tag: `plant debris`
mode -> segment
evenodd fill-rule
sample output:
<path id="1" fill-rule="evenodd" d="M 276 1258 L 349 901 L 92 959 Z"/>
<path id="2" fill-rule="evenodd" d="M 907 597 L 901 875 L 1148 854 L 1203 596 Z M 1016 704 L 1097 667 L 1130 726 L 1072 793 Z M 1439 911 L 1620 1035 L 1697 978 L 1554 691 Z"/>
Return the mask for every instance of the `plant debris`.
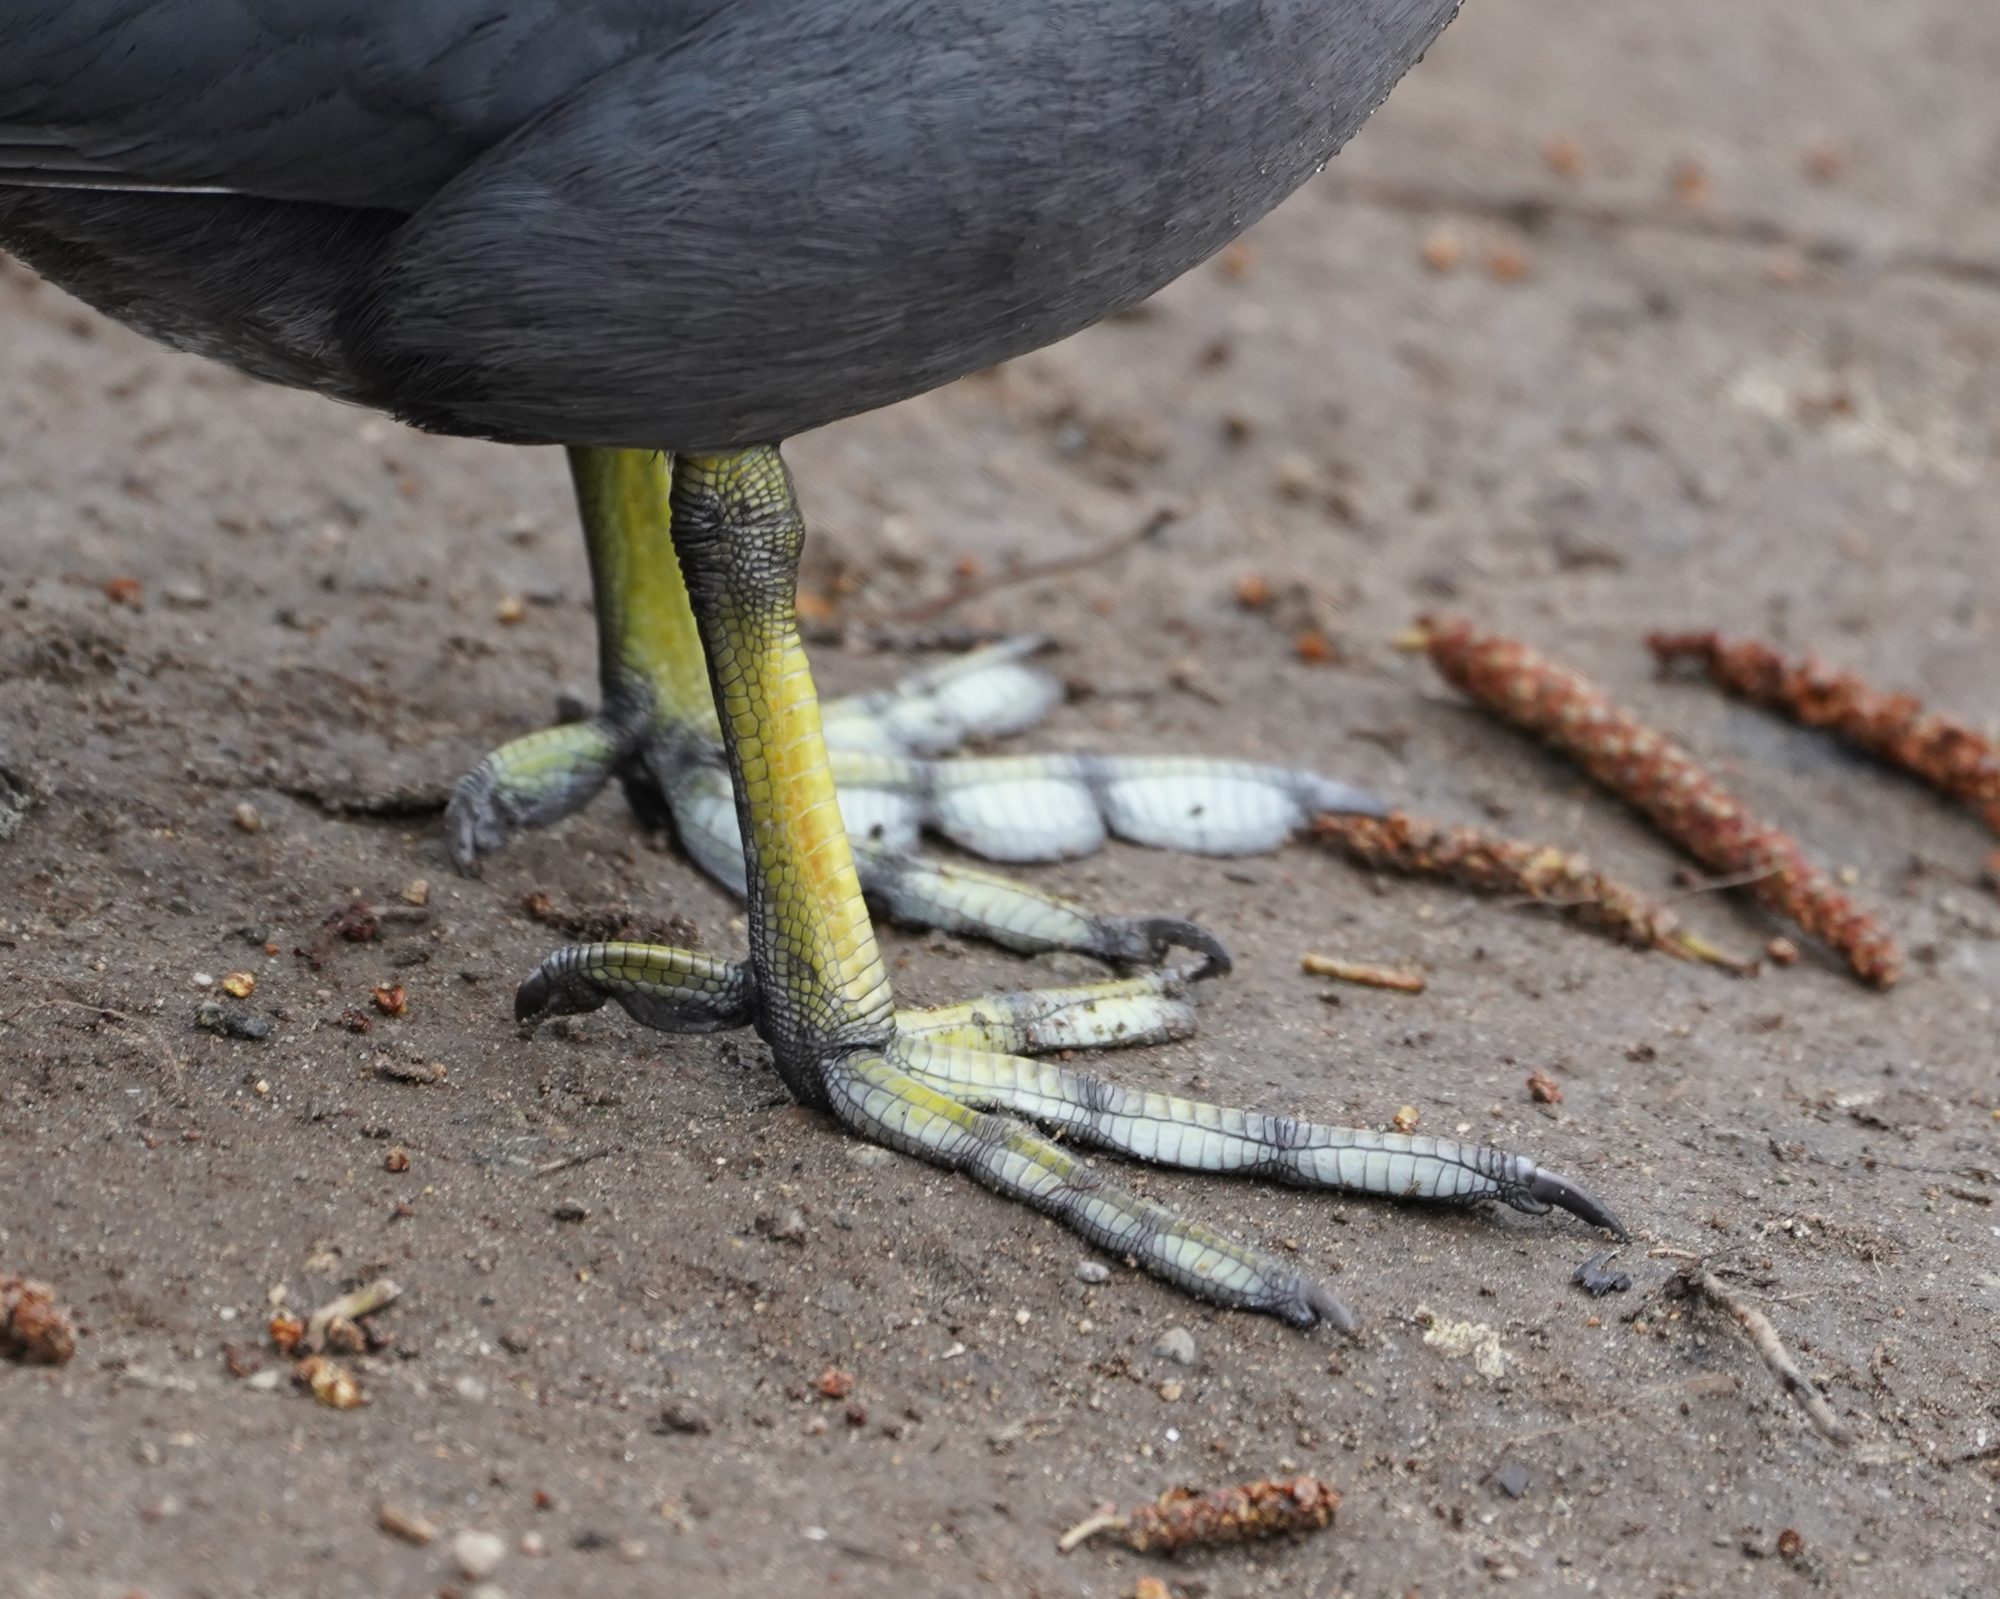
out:
<path id="1" fill-rule="evenodd" d="M 0 1356 L 29 1364 L 64 1365 L 75 1355 L 76 1339 L 72 1322 L 47 1285 L 15 1274 L 0 1272 Z"/>
<path id="2" fill-rule="evenodd" d="M 345 1323 L 350 1327 L 396 1301 L 402 1294 L 402 1288 L 390 1278 L 382 1277 L 332 1300 L 315 1310 L 307 1320 L 302 1337 L 294 1346 L 309 1353 L 326 1346 L 333 1330 Z"/>
<path id="3" fill-rule="evenodd" d="M 1531 1071 L 1526 1081 L 1531 1097 L 1536 1103 L 1553 1105 L 1560 1104 L 1563 1099 L 1563 1092 L 1559 1084 L 1545 1072 L 1537 1068 Z"/>
<path id="4" fill-rule="evenodd" d="M 319 1403 L 337 1410 L 352 1410 L 367 1403 L 366 1397 L 354 1376 L 335 1362 L 319 1355 L 309 1355 L 294 1367 L 294 1381 L 308 1388 Z"/>
<path id="5" fill-rule="evenodd" d="M 679 914 L 663 919 L 616 902 L 585 910 L 563 910 L 547 892 L 535 890 L 522 898 L 522 910 L 533 920 L 580 942 L 630 942 L 688 948 L 700 948 L 700 932 L 692 919 Z"/>
<path id="6" fill-rule="evenodd" d="M 331 912 L 325 917 L 311 942 L 295 950 L 315 971 L 323 967 L 337 942 L 365 943 L 379 940 L 385 926 L 407 927 L 423 923 L 429 919 L 429 911 L 415 907 L 391 907 L 379 911 L 370 903 L 357 898 Z"/>
<path id="7" fill-rule="evenodd" d="M 1627 1273 L 1610 1269 L 1607 1264 L 1614 1251 L 1606 1250 L 1594 1254 L 1576 1268 L 1571 1281 L 1584 1288 L 1592 1297 L 1601 1297 L 1608 1293 L 1628 1291 L 1632 1285 L 1632 1277 Z"/>
<path id="8" fill-rule="evenodd" d="M 1066 1554 L 1098 1534 L 1113 1533 L 1134 1552 L 1173 1554 L 1190 1547 L 1240 1543 L 1289 1533 L 1304 1534 L 1331 1526 L 1341 1500 L 1340 1491 L 1309 1473 L 1289 1478 L 1263 1479 L 1206 1491 L 1180 1487 L 1170 1489 L 1152 1503 L 1122 1514 L 1108 1508 L 1078 1524 L 1059 1539 L 1057 1549 Z"/>
<path id="9" fill-rule="evenodd" d="M 2000 834 L 2000 745 L 1946 713 L 1928 711 L 1914 695 L 1878 691 L 1856 674 L 1840 671 L 1811 653 L 1794 659 L 1757 640 L 1727 640 L 1714 631 L 1650 634 L 1646 643 L 1663 666 L 1696 663 L 1719 688 L 1808 728 L 1827 732 L 1850 747 L 1913 776 L 1980 814 L 1990 829 Z"/>
<path id="10" fill-rule="evenodd" d="M 1506 838 L 1469 826 L 1454 826 L 1395 811 L 1381 817 L 1322 812 L 1312 823 L 1312 837 L 1340 848 L 1356 863 L 1376 869 L 1447 881 L 1481 894 L 1517 896 L 1558 909 L 1581 925 L 1601 931 L 1635 948 L 1659 950 L 1745 974 L 1755 971 L 1755 963 L 1738 959 L 1684 928 L 1674 911 L 1637 889 L 1593 869 L 1585 855 L 1545 843 Z"/>
<path id="11" fill-rule="evenodd" d="M 377 1507 L 377 1525 L 382 1531 L 418 1547 L 429 1545 L 440 1535 L 436 1525 L 420 1513 L 409 1511 L 385 1502 Z"/>
<path id="12" fill-rule="evenodd" d="M 1810 861 L 1797 839 L 1757 819 L 1688 753 L 1620 707 L 1587 679 L 1515 640 L 1483 630 L 1465 617 L 1445 616 L 1420 619 L 1426 649 L 1440 674 L 1485 707 L 1574 761 L 1603 787 L 1648 817 L 1662 832 L 1710 869 L 1735 877 L 1768 908 L 1790 918 L 1839 953 L 1861 979 L 1883 989 L 1894 984 L 1904 969 L 1902 950 L 1874 916 L 1841 891 L 1830 874 Z"/>
<path id="13" fill-rule="evenodd" d="M 1827 1399 L 1801 1372 L 1769 1319 L 1712 1275 L 1700 1262 L 1672 1279 L 1685 1295 L 1706 1300 L 1728 1314 L 1746 1335 L 1782 1387 L 1802 1409 L 1817 1431 L 1831 1442 L 1844 1446 L 1853 1443 L 1852 1433 L 1836 1415 Z"/>
<path id="14" fill-rule="evenodd" d="M 427 1086 L 445 1082 L 448 1070 L 442 1063 L 406 1061 L 379 1055 L 374 1064 L 375 1075 L 384 1080 Z"/>
<path id="15" fill-rule="evenodd" d="M 1309 952 L 1301 956 L 1301 969 L 1309 974 L 1330 977 L 1353 983 L 1411 993 L 1423 993 L 1427 981 L 1424 972 L 1413 966 L 1398 967 L 1372 963 L 1351 961 L 1336 957 Z"/>

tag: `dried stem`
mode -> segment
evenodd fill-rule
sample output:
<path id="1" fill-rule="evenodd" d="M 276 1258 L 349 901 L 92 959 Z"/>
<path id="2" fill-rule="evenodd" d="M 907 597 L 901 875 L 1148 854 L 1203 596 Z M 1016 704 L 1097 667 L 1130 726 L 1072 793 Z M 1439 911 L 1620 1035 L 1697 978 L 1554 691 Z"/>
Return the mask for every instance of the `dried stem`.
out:
<path id="1" fill-rule="evenodd" d="M 1395 990 L 1408 993 L 1422 993 L 1427 983 L 1421 969 L 1352 961 L 1332 956 L 1309 952 L 1301 956 L 1301 969 L 1309 974 L 1329 977 L 1362 985 Z"/>
<path id="2" fill-rule="evenodd" d="M 1825 731 L 1855 749 L 1915 777 L 1979 813 L 1990 829 L 2000 834 L 2000 745 L 1947 714 L 1929 711 L 1914 696 L 1880 692 L 1857 675 L 1839 671 L 1813 654 L 1791 659 L 1760 641 L 1724 639 L 1714 631 L 1650 634 L 1647 645 L 1663 665 L 1694 662 L 1723 690 L 1808 728 Z"/>
<path id="3" fill-rule="evenodd" d="M 1635 948 L 1661 950 L 1684 959 L 1703 961 L 1743 975 L 1755 971 L 1755 962 L 1738 959 L 1682 926 L 1674 911 L 1633 887 L 1595 870 L 1584 855 L 1545 843 L 1504 838 L 1473 827 L 1448 825 L 1396 811 L 1380 818 L 1327 812 L 1314 819 L 1312 836 L 1342 849 L 1354 861 L 1367 867 L 1446 881 L 1488 895 L 1517 895 L 1558 910 L 1577 923 L 1603 932 Z"/>
<path id="4" fill-rule="evenodd" d="M 1729 1315 L 1741 1328 L 1779 1383 L 1804 1412 L 1817 1431 L 1834 1444 L 1845 1446 L 1853 1442 L 1852 1433 L 1834 1412 L 1828 1401 L 1799 1369 L 1770 1320 L 1698 1263 L 1677 1278 L 1687 1293 L 1705 1299 Z"/>
<path id="5" fill-rule="evenodd" d="M 1585 678 L 1517 641 L 1485 631 L 1463 617 L 1424 618 L 1426 647 L 1439 673 L 1491 711 L 1573 760 L 1600 785 L 1648 817 L 1668 837 L 1714 872 L 1755 875 L 1747 889 L 1771 910 L 1788 917 L 1841 955 L 1859 977 L 1878 987 L 1892 986 L 1903 973 L 1903 953 L 1874 916 L 1845 894 L 1790 835 L 1757 819 L 1687 752 L 1644 724 Z"/>

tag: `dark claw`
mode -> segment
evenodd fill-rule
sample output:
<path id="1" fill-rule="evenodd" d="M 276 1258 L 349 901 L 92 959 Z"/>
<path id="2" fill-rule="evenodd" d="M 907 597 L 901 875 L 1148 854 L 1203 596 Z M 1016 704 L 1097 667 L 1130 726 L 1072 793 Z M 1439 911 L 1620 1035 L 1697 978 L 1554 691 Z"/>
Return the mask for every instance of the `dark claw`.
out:
<path id="1" fill-rule="evenodd" d="M 517 1023 L 524 1024 L 536 1021 L 547 1012 L 552 996 L 552 984 L 545 970 L 537 969 L 517 989 L 514 1010 Z"/>
<path id="2" fill-rule="evenodd" d="M 1286 1313 L 1284 1319 L 1297 1327 L 1308 1328 L 1323 1322 L 1350 1338 L 1356 1334 L 1357 1323 L 1351 1310 L 1319 1283 L 1303 1278 L 1300 1283 L 1301 1295 L 1296 1314 Z"/>
<path id="3" fill-rule="evenodd" d="M 583 1014 L 601 1008 L 609 997 L 582 977 L 573 975 L 564 959 L 574 953 L 563 949 L 546 958 L 516 990 L 515 1015 L 518 1024 L 531 1024 L 551 1015 Z"/>
<path id="4" fill-rule="evenodd" d="M 1539 1209 L 1561 1208 L 1589 1223 L 1611 1232 L 1622 1242 L 1629 1240 L 1629 1232 L 1610 1210 L 1578 1185 L 1552 1172 L 1538 1171 L 1527 1191 L 1526 1197 Z"/>
<path id="5" fill-rule="evenodd" d="M 1233 961 L 1225 947 L 1204 929 L 1189 921 L 1169 918 L 1149 918 L 1135 922 L 1135 929 L 1147 944 L 1152 961 L 1156 964 L 1163 962 L 1168 952 L 1177 948 L 1190 950 L 1202 957 L 1201 961 L 1182 975 L 1191 982 L 1226 975 L 1232 970 Z"/>

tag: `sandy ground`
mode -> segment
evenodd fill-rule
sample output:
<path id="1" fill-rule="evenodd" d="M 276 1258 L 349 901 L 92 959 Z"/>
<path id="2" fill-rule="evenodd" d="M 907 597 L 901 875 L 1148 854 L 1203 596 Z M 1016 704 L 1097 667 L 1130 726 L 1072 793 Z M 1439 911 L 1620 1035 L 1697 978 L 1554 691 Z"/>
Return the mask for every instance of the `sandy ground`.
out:
<path id="1" fill-rule="evenodd" d="M 663 1040 L 609 1012 L 525 1041 L 509 1022 L 511 988 L 555 938 L 520 912 L 524 893 L 688 915 L 728 949 L 736 910 L 607 799 L 459 881 L 424 805 L 481 752 L 592 685 L 587 586 L 558 456 L 431 439 L 158 352 L 15 274 L 0 290 L 0 761 L 37 800 L 0 856 L 0 1266 L 53 1282 L 86 1331 L 66 1369 L 0 1368 L 0 1594 L 30 1596 L 440 1593 L 462 1528 L 499 1533 L 508 1594 L 1130 1594 L 1145 1562 L 1053 1539 L 1097 1502 L 1298 1467 L 1345 1491 L 1337 1533 L 1160 1568 L 1184 1596 L 1444 1592 L 1989 1594 L 1996 1551 L 2000 905 L 1977 874 L 1994 841 L 1961 812 L 1695 686 L 1656 682 L 1638 640 L 1648 625 L 1698 623 L 1807 643 L 1990 724 L 2000 649 L 1993 459 L 2000 386 L 2000 19 L 1988 0 L 1632 6 L 1474 6 L 1349 154 L 1233 252 L 1131 316 L 990 377 L 800 442 L 790 451 L 819 531 L 814 583 L 858 577 L 850 614 L 943 594 L 957 565 L 1076 556 L 1174 503 L 1185 517 L 1117 560 L 960 606 L 953 625 L 1048 631 L 1077 690 L 1045 742 L 1284 758 L 1369 783 L 1411 807 L 1572 842 L 1644 885 L 1672 891 L 1671 852 L 1387 646 L 1412 613 L 1448 598 L 1560 650 L 1677 732 L 1878 901 L 1914 951 L 1905 985 L 1880 998 L 1817 959 L 1743 983 L 1438 888 L 1375 883 L 1310 849 L 1234 864 L 1119 850 L 1044 877 L 1112 908 L 1196 915 L 1240 956 L 1191 1045 L 1108 1062 L 1124 1079 L 1382 1125 L 1403 1105 L 1581 1176 L 1638 1225 L 1629 1295 L 1592 1302 L 1569 1279 L 1595 1241 L 1570 1221 L 1415 1210 L 1159 1174 L 1145 1189 L 1325 1271 L 1366 1319 L 1355 1345 L 1193 1305 L 1129 1270 L 1081 1283 L 1083 1248 L 1047 1222 L 901 1157 L 866 1163 L 829 1124 L 789 1107 L 753 1039 Z M 372 1403 L 343 1414 L 230 1372 L 280 1292 L 301 1308 L 386 1270 L 404 1286 L 389 1351 L 353 1362 Z M 1666 1296 L 1666 1248 L 1718 1253 L 1769 1312 L 1859 1441 L 1842 1452 L 1817 1437 L 1732 1330 Z M 1011 958 L 949 940 L 890 934 L 900 991 L 925 1001 L 1038 979 Z M 354 893 L 387 905 L 415 878 L 432 884 L 427 922 L 310 965 L 292 953 Z M 1304 948 L 1423 962 L 1428 993 L 1326 992 L 1296 970 Z M 254 972 L 261 1043 L 197 1031 L 198 973 Z M 818 655 L 833 689 L 885 682 L 923 657 L 848 646 Z M 1688 915 L 1714 938 L 1753 950 L 1773 929 L 1732 899 L 1701 896 Z M 1504 1352 L 1497 1377 L 1425 1341 L 1429 1323 L 1484 1322 Z M 357 1035 L 340 1018 L 393 979 L 409 1012 Z M 377 1530 L 378 1504 L 427 1515 L 444 1535 L 420 1549 Z M 1303 663 L 1293 633 L 1327 628 L 1341 659 Z M 1246 571 L 1278 589 L 1269 615 L 1234 603 Z M 1191 1368 L 1152 1352 L 1170 1327 L 1194 1334 Z M 388 794 L 410 815 L 341 815 L 342 802 Z M 391 1063 L 443 1065 L 430 1086 L 381 1076 Z M 1530 1069 L 1562 1083 L 1560 1108 L 1530 1102 Z M 817 1396 L 829 1365 L 853 1374 L 850 1402 Z"/>

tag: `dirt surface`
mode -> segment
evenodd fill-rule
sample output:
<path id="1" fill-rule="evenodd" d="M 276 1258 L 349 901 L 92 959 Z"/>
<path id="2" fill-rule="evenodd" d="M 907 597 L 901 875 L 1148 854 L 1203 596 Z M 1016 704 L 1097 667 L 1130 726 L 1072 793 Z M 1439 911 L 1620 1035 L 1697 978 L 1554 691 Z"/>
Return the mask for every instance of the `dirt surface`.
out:
<path id="1" fill-rule="evenodd" d="M 789 1107 L 753 1039 L 663 1040 L 608 1012 L 524 1041 L 509 1021 L 512 987 L 557 936 L 521 913 L 524 894 L 692 917 L 715 948 L 739 947 L 735 907 L 642 835 L 614 797 L 457 880 L 432 811 L 451 776 L 591 683 L 586 579 L 558 456 L 431 439 L 159 352 L 14 274 L 0 290 L 0 812 L 19 821 L 0 851 L 0 1267 L 51 1282 L 81 1325 L 67 1368 L 0 1367 L 0 1595 L 432 1594 L 450 1586 L 460 1530 L 498 1533 L 506 1593 L 1124 1596 L 1152 1568 L 1184 1595 L 1523 1592 L 1989 1594 L 2000 1439 L 2000 1094 L 1994 1078 L 2000 903 L 1977 876 L 1994 839 L 1918 790 L 1690 685 L 1655 682 L 1638 640 L 1648 625 L 1700 624 L 1808 643 L 1985 724 L 2000 713 L 2000 561 L 1992 464 L 2000 389 L 2000 17 L 1989 2 L 1473 6 L 1352 151 L 1237 249 L 1131 316 L 984 379 L 797 443 L 790 453 L 819 532 L 813 582 L 858 616 L 946 593 L 958 565 L 1074 556 L 1177 503 L 1183 519 L 1116 560 L 960 605 L 952 626 L 1048 631 L 1081 693 L 1040 737 L 1053 745 L 1196 749 L 1315 765 L 1422 810 L 1573 842 L 1639 883 L 1673 892 L 1671 852 L 1387 646 L 1412 613 L 1450 599 L 1574 659 L 1682 736 L 1878 901 L 1915 951 L 1910 978 L 1882 998 L 1818 960 L 1742 982 L 1440 889 L 1371 881 L 1310 849 L 1233 864 L 1118 850 L 1044 877 L 1108 907 L 1197 916 L 1237 952 L 1191 1045 L 1107 1062 L 1124 1079 L 1383 1126 L 1406 1103 L 1425 1129 L 1492 1137 L 1585 1180 L 1637 1225 L 1630 1294 L 1591 1301 L 1569 1279 L 1597 1241 L 1566 1220 L 1432 1212 L 1158 1174 L 1144 1188 L 1327 1273 L 1366 1321 L 1355 1345 L 1193 1305 L 1120 1265 L 1097 1287 L 1074 1275 L 1089 1253 L 1053 1225 L 907 1159 L 864 1160 L 827 1122 Z M 1345 1491 L 1338 1530 L 1307 1543 L 1151 1564 L 1054 1537 L 1099 1502 L 1299 1467 Z M 280 1292 L 299 1310 L 386 1271 L 404 1286 L 387 1351 L 351 1361 L 371 1403 L 345 1413 L 235 1374 Z M 1774 1320 L 1858 1442 L 1822 1442 L 1731 1327 L 1663 1295 L 1676 1255 L 1710 1250 Z M 953 940 L 889 934 L 900 992 L 923 1001 L 1037 980 L 1036 968 Z M 294 953 L 354 894 L 386 907 L 422 877 L 427 917 L 309 962 Z M 1296 965 L 1305 948 L 1425 965 L 1427 993 L 1329 992 Z M 199 974 L 254 973 L 262 1041 L 198 1031 Z M 831 689 L 884 683 L 924 657 L 848 646 L 818 653 Z M 1774 929 L 1731 899 L 1703 895 L 1687 911 L 1715 939 L 1752 950 Z M 1503 1354 L 1495 1376 L 1425 1339 L 1444 1323 L 1485 1323 Z M 438 1526 L 427 1548 L 378 1529 L 383 1503 Z M 1245 572 L 1278 591 L 1270 613 L 1235 604 Z M 1293 635 L 1317 626 L 1339 660 L 1306 664 Z M 1172 1327 L 1192 1331 L 1194 1366 L 1152 1352 Z M 1531 1070 L 1561 1084 L 1559 1108 L 1530 1100 Z M 370 1001 L 381 982 L 405 987 L 400 1020 Z"/>

